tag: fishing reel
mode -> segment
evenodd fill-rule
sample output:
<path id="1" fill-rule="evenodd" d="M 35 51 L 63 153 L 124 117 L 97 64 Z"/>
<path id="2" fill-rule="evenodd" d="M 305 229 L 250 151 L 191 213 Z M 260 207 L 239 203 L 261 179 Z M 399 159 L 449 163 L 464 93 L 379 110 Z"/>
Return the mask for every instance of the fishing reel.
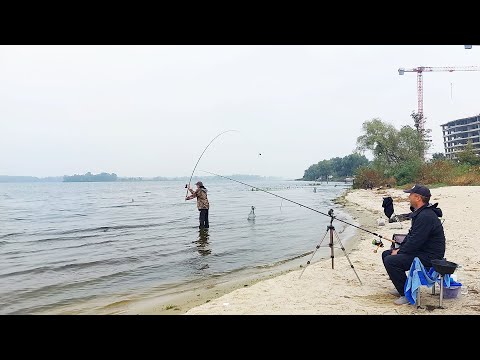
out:
<path id="1" fill-rule="evenodd" d="M 380 240 L 382 239 L 375 239 L 372 241 L 372 245 L 374 245 L 378 247 L 372 252 L 377 253 L 378 249 L 378 248 L 383 247 L 384 247 L 384 245 L 382 241 Z"/>

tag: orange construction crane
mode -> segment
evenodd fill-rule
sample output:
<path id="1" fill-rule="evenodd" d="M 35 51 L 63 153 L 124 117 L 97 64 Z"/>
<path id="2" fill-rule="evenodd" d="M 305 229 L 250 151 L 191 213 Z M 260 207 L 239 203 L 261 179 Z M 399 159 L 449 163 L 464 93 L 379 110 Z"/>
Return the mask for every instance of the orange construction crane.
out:
<path id="1" fill-rule="evenodd" d="M 423 72 L 444 71 L 444 72 L 463 71 L 480 71 L 480 66 L 456 67 L 425 67 L 421 66 L 416 68 L 411 69 L 407 69 L 401 68 L 398 69 L 399 75 L 404 75 L 405 72 L 417 72 L 417 82 L 418 104 L 418 112 L 417 112 L 419 119 L 419 131 L 424 132 L 425 130 L 425 122 L 423 114 Z"/>

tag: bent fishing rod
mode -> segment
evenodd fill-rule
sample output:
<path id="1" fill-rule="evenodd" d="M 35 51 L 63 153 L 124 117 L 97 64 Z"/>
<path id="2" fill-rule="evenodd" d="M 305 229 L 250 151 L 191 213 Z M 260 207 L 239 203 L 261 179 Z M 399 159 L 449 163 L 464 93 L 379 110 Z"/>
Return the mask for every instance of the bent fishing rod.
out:
<path id="1" fill-rule="evenodd" d="M 216 139 L 223 134 L 231 131 L 238 132 L 238 130 L 227 130 L 223 132 L 214 137 L 210 142 L 205 148 L 198 159 L 193 170 L 189 180 L 188 185 L 185 185 L 186 190 L 187 189 L 185 198 L 186 197 L 188 196 L 188 187 L 190 186 L 192 177 L 199 162 L 203 155 L 207 149 L 211 144 Z"/>
<path id="2" fill-rule="evenodd" d="M 346 224 L 354 227 L 358 229 L 374 235 L 382 239 L 386 240 L 390 242 L 395 243 L 395 241 L 387 238 L 381 235 L 371 231 L 365 229 L 345 221 L 340 219 L 333 215 L 325 213 L 310 207 L 297 202 L 278 195 L 257 187 L 248 184 L 231 178 L 210 172 L 204 170 L 200 170 L 212 175 L 218 176 L 244 185 L 264 192 L 295 204 L 313 211 L 329 217 L 333 220 L 335 219 Z M 376 243 L 373 245 L 377 245 L 380 243 Z"/>

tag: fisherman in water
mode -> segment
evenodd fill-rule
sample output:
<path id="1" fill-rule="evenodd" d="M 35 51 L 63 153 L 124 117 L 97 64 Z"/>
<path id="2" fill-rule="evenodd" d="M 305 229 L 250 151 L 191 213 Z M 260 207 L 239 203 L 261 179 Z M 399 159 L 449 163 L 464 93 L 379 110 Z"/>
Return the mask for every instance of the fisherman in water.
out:
<path id="1" fill-rule="evenodd" d="M 188 189 L 192 195 L 186 197 L 186 200 L 190 200 L 197 197 L 197 207 L 200 212 L 199 219 L 200 224 L 199 225 L 199 229 L 208 229 L 209 227 L 208 215 L 209 209 L 209 202 L 207 196 L 207 189 L 203 185 L 202 181 L 198 181 L 196 184 L 197 188 L 194 192 L 188 184 Z"/>

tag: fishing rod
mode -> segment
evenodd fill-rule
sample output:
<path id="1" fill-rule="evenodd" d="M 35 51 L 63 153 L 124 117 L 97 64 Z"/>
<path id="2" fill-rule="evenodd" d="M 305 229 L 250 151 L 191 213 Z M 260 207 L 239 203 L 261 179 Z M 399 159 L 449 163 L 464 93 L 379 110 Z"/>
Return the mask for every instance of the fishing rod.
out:
<path id="1" fill-rule="evenodd" d="M 381 235 L 374 232 L 370 231 L 348 222 L 340 219 L 333 215 L 325 213 L 310 207 L 297 202 L 278 195 L 257 187 L 248 184 L 231 178 L 210 172 L 204 170 L 200 170 L 212 175 L 218 176 L 244 185 L 264 192 L 295 204 L 313 211 L 329 217 L 333 220 L 335 219 L 346 224 L 354 227 L 358 229 L 374 235 L 380 238 L 388 241 L 393 243 L 397 243 L 393 240 L 391 240 Z M 381 246 L 381 240 L 380 240 L 373 244 L 378 246 L 376 247 L 383 247 L 383 243 Z"/>
<path id="2" fill-rule="evenodd" d="M 196 163 L 189 180 L 188 184 L 185 185 L 186 190 L 187 189 L 185 198 L 186 197 L 188 196 L 188 187 L 190 186 L 192 177 L 199 162 L 205 152 L 210 145 L 216 139 L 223 134 L 229 132 L 233 131 L 238 132 L 238 130 L 227 130 L 223 132 L 214 137 L 206 147 L 203 151 Z"/>

